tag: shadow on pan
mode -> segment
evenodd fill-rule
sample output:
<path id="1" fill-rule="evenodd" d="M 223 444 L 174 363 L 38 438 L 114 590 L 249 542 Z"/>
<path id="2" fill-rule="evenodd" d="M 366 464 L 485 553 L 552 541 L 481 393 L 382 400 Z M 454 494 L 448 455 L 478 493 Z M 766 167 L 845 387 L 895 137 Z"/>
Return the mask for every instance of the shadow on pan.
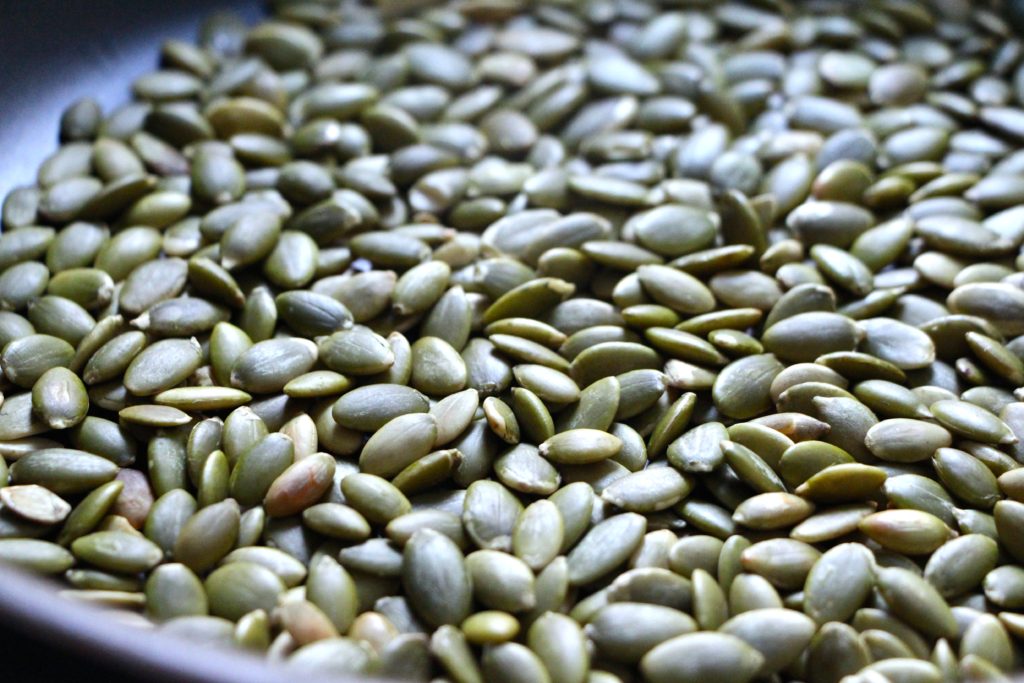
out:
<path id="1" fill-rule="evenodd" d="M 264 13 L 258 0 L 0 0 L 0 187 L 0 199 L 13 187 L 33 183 L 39 164 L 57 148 L 60 114 L 69 103 L 85 95 L 97 98 L 106 113 L 129 99 L 133 79 L 156 67 L 160 46 L 168 37 L 194 41 L 202 18 L 221 11 L 233 11 L 252 23 Z M 106 683 L 127 683 L 133 681 L 174 681 L 184 683 L 279 683 L 296 680 L 296 673 L 241 653 L 210 649 L 165 635 L 122 624 L 95 608 L 59 598 L 52 583 L 0 565 L 0 640 L 3 644 L 3 678 L 8 681 L 102 680 Z"/>
<path id="2" fill-rule="evenodd" d="M 308 675 L 280 665 L 275 665 L 239 651 L 217 649 L 120 622 L 97 608 L 57 597 L 52 583 L 0 565 L 0 621 L 3 625 L 4 681 L 30 681 L 37 683 L 73 680 L 94 680 L 108 683 L 165 681 L 179 683 L 290 683 Z M 382 679 L 327 677 L 317 674 L 315 680 L 319 683 L 388 683 Z"/>
<path id="3" fill-rule="evenodd" d="M 170 37 L 194 42 L 202 19 L 212 14 L 230 10 L 252 23 L 263 14 L 260 0 L 0 0 L 0 121 L 0 198 L 13 187 L 34 182 L 37 167 L 57 146 L 60 115 L 68 104 L 86 95 L 98 99 L 106 113 L 130 99 L 130 87 L 135 78 L 156 67 L 161 43 Z"/>

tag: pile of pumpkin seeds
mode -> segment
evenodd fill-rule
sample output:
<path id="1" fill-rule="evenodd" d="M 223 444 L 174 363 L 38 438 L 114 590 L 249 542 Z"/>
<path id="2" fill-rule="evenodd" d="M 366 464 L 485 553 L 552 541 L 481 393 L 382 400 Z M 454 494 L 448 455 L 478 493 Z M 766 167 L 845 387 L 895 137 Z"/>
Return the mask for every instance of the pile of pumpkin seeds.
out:
<path id="1" fill-rule="evenodd" d="M 1024 663 L 1024 49 L 993 3 L 963 0 L 761 1 L 611 0 L 301 1 L 273 2 L 274 17 L 252 28 L 223 16 L 205 23 L 198 45 L 166 42 L 158 69 L 133 83 L 134 101 L 106 114 L 89 98 L 69 106 L 60 123 L 61 147 L 3 203 L 0 271 L 0 559 L 63 580 L 63 596 L 113 608 L 118 618 L 206 643 L 234 645 L 318 674 L 351 673 L 458 683 L 742 683 L 748 681 L 907 683 L 999 679 Z"/>

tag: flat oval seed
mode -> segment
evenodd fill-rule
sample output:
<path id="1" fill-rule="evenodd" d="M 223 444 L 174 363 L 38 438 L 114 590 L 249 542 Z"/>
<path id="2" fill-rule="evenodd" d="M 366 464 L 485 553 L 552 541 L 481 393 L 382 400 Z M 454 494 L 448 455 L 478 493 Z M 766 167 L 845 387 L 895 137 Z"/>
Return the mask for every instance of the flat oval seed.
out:
<path id="1" fill-rule="evenodd" d="M 877 457 L 890 462 L 916 462 L 930 458 L 940 448 L 948 447 L 952 442 L 952 438 L 948 431 L 941 426 L 919 420 L 903 418 L 895 418 L 879 422 L 868 430 L 864 440 L 865 445 Z"/>
<path id="2" fill-rule="evenodd" d="M 575 621 L 564 615 L 548 611 L 532 624 L 527 634 L 528 645 L 539 657 L 553 680 L 564 681 L 568 683 L 582 683 L 586 680 L 590 665 L 590 658 L 586 645 L 586 639 L 582 630 Z"/>
<path id="3" fill-rule="evenodd" d="M 515 555 L 521 559 L 534 571 L 542 569 L 550 563 L 560 552 L 564 537 L 564 525 L 561 514 L 557 506 L 548 500 L 538 500 L 526 507 L 519 515 L 512 535 L 512 549 Z"/>
<path id="4" fill-rule="evenodd" d="M 812 362 L 818 357 L 825 354 L 840 351 L 853 351 L 862 335 L 852 321 L 840 315 L 826 312 L 811 312 L 798 314 L 780 321 L 765 331 L 762 342 L 767 350 L 786 360 L 793 362 Z"/>
<path id="5" fill-rule="evenodd" d="M 691 275 L 666 266 L 654 265 L 643 265 L 636 270 L 644 289 L 657 301 L 682 314 L 692 315 L 706 313 L 713 309 L 715 304 L 714 297 L 705 285 Z"/>
<path id="6" fill-rule="evenodd" d="M 326 492 L 333 481 L 336 465 L 333 457 L 323 453 L 316 453 L 293 464 L 276 478 L 268 490 L 263 501 L 263 506 L 268 516 L 281 517 L 300 513 L 318 501 Z"/>
<path id="7" fill-rule="evenodd" d="M 646 519 L 640 515 L 628 512 L 614 516 L 592 528 L 579 542 L 568 555 L 570 584 L 583 585 L 590 583 L 603 576 L 620 564 L 634 551 L 641 541 L 646 528 Z"/>
<path id="8" fill-rule="evenodd" d="M 75 539 L 94 530 L 107 513 L 114 505 L 124 487 L 123 481 L 113 480 L 97 487 L 80 502 L 67 517 L 64 525 L 56 541 L 61 545 L 66 545 Z"/>
<path id="9" fill-rule="evenodd" d="M 240 520 L 240 510 L 237 502 L 231 498 L 199 510 L 184 523 L 173 546 L 173 557 L 197 573 L 207 571 L 218 562 L 232 549 L 238 536 Z"/>
<path id="10" fill-rule="evenodd" d="M 344 374 L 361 375 L 370 375 L 386 371 L 395 361 L 395 356 L 385 339 L 368 328 L 358 325 L 349 329 L 336 332 L 330 336 L 322 339 L 318 343 L 320 360 L 330 369 Z"/>
<path id="11" fill-rule="evenodd" d="M 881 568 L 876 573 L 878 589 L 894 614 L 929 636 L 950 638 L 955 637 L 957 630 L 956 622 L 946 602 L 932 586 L 922 578 L 908 570 L 896 568 Z"/>
<path id="12" fill-rule="evenodd" d="M 269 612 L 276 606 L 279 596 L 285 591 L 285 585 L 278 576 L 264 566 L 249 562 L 233 562 L 224 565 L 213 571 L 206 579 L 204 584 L 209 600 L 210 611 L 213 615 L 236 621 L 253 610 L 260 609 Z"/>
<path id="13" fill-rule="evenodd" d="M 81 379 L 67 368 L 56 367 L 46 371 L 33 386 L 32 393 L 33 410 L 53 429 L 61 430 L 76 426 L 85 418 L 89 408 L 89 398 L 85 387 Z"/>
<path id="14" fill-rule="evenodd" d="M 517 382 L 523 387 L 533 392 L 544 401 L 556 404 L 568 404 L 577 401 L 580 396 L 580 389 L 576 382 L 564 373 L 542 365 L 532 364 L 524 364 L 513 367 L 513 374 Z"/>
<path id="15" fill-rule="evenodd" d="M 804 587 L 803 611 L 819 625 L 832 621 L 845 622 L 865 603 L 872 589 L 874 581 L 873 558 L 863 546 L 853 543 L 845 543 L 836 546 L 825 552 L 809 572 Z"/>
<path id="16" fill-rule="evenodd" d="M 918 510 L 886 510 L 872 514 L 859 523 L 860 530 L 884 547 L 893 551 L 911 555 L 931 553 L 949 539 L 953 533 L 938 517 Z"/>
<path id="17" fill-rule="evenodd" d="M 888 476 L 884 469 L 859 463 L 841 463 L 828 466 L 815 474 L 797 487 L 796 493 L 819 503 L 834 503 L 855 502 L 869 498 L 876 494 Z"/>
<path id="18" fill-rule="evenodd" d="M 34 539 L 6 538 L 0 540 L 0 561 L 35 573 L 56 575 L 66 571 L 74 564 L 75 558 L 71 553 L 54 543 Z"/>
<path id="19" fill-rule="evenodd" d="M 614 661 L 633 664 L 637 662 L 655 646 L 676 636 L 696 631 L 696 624 L 690 616 L 676 609 L 657 605 L 626 602 L 616 602 L 601 608 L 593 619 L 587 624 L 585 632 L 594 643 L 601 655 Z"/>
<path id="20" fill-rule="evenodd" d="M 41 486 L 32 484 L 9 486 L 0 489 L 0 500 L 3 504 L 5 509 L 25 519 L 41 524 L 56 524 L 63 521 L 71 511 L 71 506 L 56 494 Z"/>
<path id="21" fill-rule="evenodd" d="M 317 359 L 317 349 L 315 344 L 307 339 L 289 338 L 263 341 L 251 346 L 240 355 L 232 367 L 230 380 L 233 386 L 248 392 L 261 393 L 270 393 L 280 391 L 292 379 L 310 370 Z"/>
<path id="22" fill-rule="evenodd" d="M 9 342 L 0 354 L 0 364 L 7 379 L 23 388 L 31 388 L 46 371 L 52 368 L 69 366 L 74 356 L 74 349 L 64 339 L 44 334 L 33 334 Z"/>
<path id="23" fill-rule="evenodd" d="M 683 476 L 672 468 L 652 468 L 633 473 L 615 481 L 604 489 L 601 494 L 602 499 L 617 507 L 630 512 L 648 513 L 666 509 L 677 503 L 691 491 L 694 485 L 693 480 Z"/>
<path id="24" fill-rule="evenodd" d="M 202 581 L 185 565 L 175 563 L 162 565 L 154 569 L 145 583 L 146 605 L 146 612 L 149 617 L 157 621 L 164 621 L 185 616 L 199 616 L 208 614 L 208 601 Z"/>
<path id="25" fill-rule="evenodd" d="M 771 354 L 749 356 L 735 361 L 726 366 L 718 375 L 712 388 L 712 395 L 716 408 L 724 415 L 738 419 L 749 419 L 769 410 L 772 404 L 770 390 L 773 381 L 783 369 L 783 365 Z"/>
<path id="26" fill-rule="evenodd" d="M 515 617 L 504 612 L 498 611 L 483 611 L 470 616 L 462 623 L 461 628 L 469 642 L 480 645 L 494 645 L 512 640 L 518 633 L 520 626 Z"/>
<path id="27" fill-rule="evenodd" d="M 676 636 L 655 647 L 642 658 L 640 665 L 645 678 L 653 683 L 695 683 L 712 680 L 730 683 L 746 683 L 753 680 L 766 661 L 761 654 L 738 637 L 723 633 L 694 633 Z"/>
<path id="28" fill-rule="evenodd" d="M 1000 498 L 999 486 L 994 474 L 984 463 L 967 453 L 957 449 L 943 448 L 936 451 L 933 461 L 940 480 L 950 492 L 973 507 L 981 509 L 990 509 Z"/>
<path id="29" fill-rule="evenodd" d="M 1016 443 L 1017 438 L 1004 422 L 984 409 L 964 401 L 945 400 L 936 402 L 929 406 L 931 413 L 941 424 L 960 436 L 985 443 L 1008 444 Z"/>
<path id="30" fill-rule="evenodd" d="M 412 370 L 411 383 L 414 388 L 428 395 L 443 396 L 462 390 L 467 382 L 468 376 L 465 362 L 455 349 L 444 340 L 434 337 L 422 337 L 412 344 Z"/>
<path id="31" fill-rule="evenodd" d="M 615 455 L 619 452 L 622 446 L 621 440 L 610 434 L 592 429 L 575 429 L 553 436 L 540 445 L 539 450 L 541 456 L 560 464 L 583 464 L 599 462 Z"/>
<path id="32" fill-rule="evenodd" d="M 444 535 L 428 529 L 416 532 L 406 545 L 403 555 L 402 577 L 407 589 L 410 602 L 418 615 L 428 623 L 436 626 L 461 623 L 470 613 L 472 594 L 472 586 L 464 558 L 456 545 Z"/>
<path id="33" fill-rule="evenodd" d="M 513 642 L 507 642 L 491 647 L 485 648 L 481 659 L 482 669 L 486 680 L 491 680 L 501 683 L 550 683 L 550 677 L 543 664 L 536 654 L 524 646 Z"/>
<path id="34" fill-rule="evenodd" d="M 933 553 L 925 567 L 924 576 L 946 599 L 959 596 L 977 587 L 991 570 L 995 568 L 998 554 L 996 541 L 981 534 L 967 534 L 958 538 L 950 540 Z"/>
<path id="35" fill-rule="evenodd" d="M 335 396 L 345 392 L 352 387 L 352 381 L 339 373 L 326 370 L 315 370 L 301 375 L 289 381 L 283 388 L 284 393 L 293 398 L 318 398 L 328 396 Z"/>
<path id="36" fill-rule="evenodd" d="M 115 572 L 134 573 L 149 570 L 162 560 L 163 552 L 157 545 L 140 535 L 122 531 L 99 531 L 81 537 L 72 542 L 71 547 L 72 552 L 76 557 L 100 568 Z"/>
<path id="37" fill-rule="evenodd" d="M 744 569 L 763 576 L 779 588 L 797 589 L 803 586 L 810 570 L 820 557 L 820 553 L 814 547 L 802 542 L 791 539 L 779 538 L 756 543 L 742 552 L 741 563 Z"/>
<path id="38" fill-rule="evenodd" d="M 809 644 L 816 630 L 816 624 L 808 617 L 793 610 L 774 608 L 749 611 L 728 620 L 720 628 L 720 632 L 738 637 L 759 652 L 765 658 L 760 670 L 760 675 L 769 675 L 785 668 L 795 661 Z"/>
<path id="39" fill-rule="evenodd" d="M 751 450 L 740 444 L 727 440 L 720 443 L 726 461 L 740 479 L 756 490 L 763 493 L 785 490 L 785 484 L 763 459 Z"/>
<path id="40" fill-rule="evenodd" d="M 535 604 L 533 573 L 525 563 L 509 554 L 491 550 L 478 550 L 466 557 L 466 564 L 477 601 L 489 608 L 512 612 L 519 612 L 531 609 Z"/>
<path id="41" fill-rule="evenodd" d="M 350 429 L 368 432 L 374 432 L 395 417 L 409 413 L 424 413 L 428 411 L 429 404 L 425 396 L 413 388 L 399 385 L 375 384 L 359 387 L 343 395 L 333 406 L 332 413 L 337 423 Z"/>
<path id="42" fill-rule="evenodd" d="M 814 510 L 813 504 L 798 496 L 784 492 L 772 492 L 757 495 L 747 499 L 740 504 L 733 513 L 733 520 L 749 528 L 763 530 L 780 529 L 795 525 L 810 516 Z"/>
<path id="43" fill-rule="evenodd" d="M 557 490 L 562 478 L 556 469 L 550 462 L 539 455 L 536 448 L 527 444 L 519 444 L 497 459 L 494 463 L 494 472 L 500 482 L 514 491 L 544 495 L 550 494 Z"/>
<path id="44" fill-rule="evenodd" d="M 522 509 L 521 503 L 507 488 L 496 482 L 484 480 L 474 482 L 468 487 L 463 505 L 462 519 L 466 532 L 478 547 L 508 551 L 511 547 L 512 535 L 516 521 Z M 589 522 L 589 507 L 584 525 Z M 562 519 L 568 519 L 564 510 Z M 592 503 L 592 492 L 588 502 Z"/>
<path id="45" fill-rule="evenodd" d="M 432 415 L 425 413 L 412 413 L 396 417 L 385 424 L 371 436 L 364 446 L 359 459 L 360 469 L 365 472 L 385 477 L 392 477 L 414 462 L 426 455 L 432 450 L 437 437 L 437 422 Z"/>
<path id="46" fill-rule="evenodd" d="M 411 510 L 411 504 L 401 491 L 385 479 L 371 474 L 357 473 L 344 477 L 341 488 L 347 502 L 369 521 L 376 524 L 385 524 Z"/>
<path id="47" fill-rule="evenodd" d="M 151 396 L 179 384 L 198 368 L 202 360 L 202 349 L 195 339 L 168 339 L 156 342 L 138 353 L 125 370 L 124 385 L 129 391 L 138 396 Z"/>
<path id="48" fill-rule="evenodd" d="M 153 399 L 156 404 L 184 410 L 207 411 L 235 408 L 250 402 L 252 398 L 250 394 L 236 389 L 216 386 L 218 387 L 180 387 L 160 392 Z"/>
<path id="49" fill-rule="evenodd" d="M 174 407 L 159 405 L 133 405 L 120 410 L 118 416 L 123 422 L 153 427 L 173 427 L 188 424 L 192 418 L 186 413 Z"/>
<path id="50" fill-rule="evenodd" d="M 10 467 L 11 482 L 15 484 L 37 484 L 57 494 L 74 494 L 89 491 L 113 479 L 119 471 L 118 466 L 105 458 L 78 450 L 61 448 L 46 448 L 34 452 L 21 458 Z"/>
<path id="51" fill-rule="evenodd" d="M 239 456 L 231 473 L 230 484 L 231 495 L 242 505 L 253 505 L 261 503 L 275 479 L 279 476 L 293 463 L 295 451 L 292 439 L 283 434 L 274 433 L 264 437 Z"/>

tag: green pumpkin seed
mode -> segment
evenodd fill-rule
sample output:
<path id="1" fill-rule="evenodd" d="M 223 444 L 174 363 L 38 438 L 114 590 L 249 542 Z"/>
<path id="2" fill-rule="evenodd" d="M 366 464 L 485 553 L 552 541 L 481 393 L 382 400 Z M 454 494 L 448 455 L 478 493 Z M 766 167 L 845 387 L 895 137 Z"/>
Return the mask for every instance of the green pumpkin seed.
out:
<path id="1" fill-rule="evenodd" d="M 418 615 L 427 622 L 437 626 L 448 623 L 460 623 L 469 615 L 472 596 L 472 584 L 465 560 L 455 544 L 443 534 L 427 529 L 415 533 L 405 546 L 402 570 L 403 581 L 410 586 L 431 586 L 430 590 L 410 591 L 409 598 Z"/>
<path id="2" fill-rule="evenodd" d="M 514 556 L 494 550 L 479 550 L 467 556 L 466 562 L 477 601 L 487 607 L 510 612 L 517 612 L 531 609 L 535 605 L 534 590 L 534 575 L 526 564 Z"/>
<path id="3" fill-rule="evenodd" d="M 723 624 L 720 632 L 738 637 L 761 654 L 764 660 L 760 671 L 762 675 L 781 670 L 789 666 L 810 643 L 816 629 L 814 622 L 806 616 L 792 610 L 771 608 L 759 610 L 754 610 L 734 617 Z"/>
<path id="4" fill-rule="evenodd" d="M 1020 241 L 1021 160 L 1012 152 L 1024 129 L 1014 98 L 1015 43 L 1001 16 L 973 8 L 956 15 L 893 3 L 840 17 L 772 5 L 654 12 L 602 3 L 545 7 L 472 0 L 458 10 L 379 6 L 338 23 L 323 6 L 277 2 L 272 19 L 249 30 L 228 19 L 204 25 L 198 47 L 168 42 L 160 70 L 136 80 L 136 101 L 103 117 L 94 101 L 79 100 L 61 115 L 61 148 L 4 201 L 0 255 L 0 368 L 12 387 L 0 406 L 3 558 L 50 574 L 79 559 L 99 566 L 69 571 L 70 598 L 145 610 L 172 633 L 259 650 L 309 671 L 429 679 L 435 667 L 452 682 L 791 679 L 795 681 L 997 679 L 1011 665 L 1024 584 L 1013 561 L 1024 561 L 1019 410 L 1022 299 L 1011 257 Z M 596 50 L 598 28 L 622 51 Z M 145 438 L 146 467 L 135 468 Z"/>
<path id="5" fill-rule="evenodd" d="M 688 494 L 694 485 L 693 480 L 683 476 L 671 468 L 657 468 L 635 472 L 613 482 L 601 492 L 602 499 L 615 506 L 631 512 L 647 513 L 669 508 Z"/>
<path id="6" fill-rule="evenodd" d="M 65 368 L 57 367 L 46 371 L 34 385 L 32 393 L 33 410 L 53 429 L 66 429 L 75 426 L 84 419 L 89 408 L 89 399 L 84 385 L 77 375 Z"/>
<path id="7" fill-rule="evenodd" d="M 797 493 L 817 502 L 839 503 L 859 501 L 874 495 L 883 484 L 888 475 L 883 469 L 858 463 L 841 463 L 826 467 L 812 476 L 796 488 Z"/>
<path id="8" fill-rule="evenodd" d="M 115 572 L 134 573 L 151 569 L 163 558 L 163 552 L 158 546 L 141 535 L 119 531 L 99 531 L 79 537 L 71 545 L 72 552 L 76 557 L 100 568 Z"/>
<path id="9" fill-rule="evenodd" d="M 732 518 L 738 523 L 753 529 L 779 529 L 789 527 L 802 521 L 811 515 L 814 510 L 814 505 L 797 496 L 783 492 L 772 492 L 757 495 L 747 499 L 737 507 Z"/>
<path id="10" fill-rule="evenodd" d="M 739 419 L 748 419 L 766 411 L 771 407 L 770 386 L 783 367 L 772 354 L 749 356 L 732 362 L 719 373 L 712 388 L 712 395 L 717 409 L 725 415 Z"/>
<path id="11" fill-rule="evenodd" d="M 372 523 L 385 524 L 410 510 L 411 505 L 406 497 L 394 486 L 385 480 L 375 475 L 360 473 L 345 477 L 342 481 L 342 492 L 350 505 Z"/>
<path id="12" fill-rule="evenodd" d="M 886 510 L 872 514 L 859 523 L 859 528 L 867 535 L 887 549 L 906 554 L 929 554 L 948 540 L 953 533 L 938 517 L 918 510 Z"/>
<path id="13" fill-rule="evenodd" d="M 586 628 L 586 633 L 593 641 L 601 654 L 615 661 L 626 663 L 636 663 L 655 646 L 673 637 L 694 631 L 697 626 L 688 615 L 672 608 L 639 603 L 617 602 L 602 608 Z"/>
<path id="14" fill-rule="evenodd" d="M 213 615 L 236 621 L 253 610 L 258 609 L 270 612 L 277 603 L 279 596 L 284 592 L 285 586 L 273 572 L 261 565 L 249 562 L 233 562 L 224 565 L 213 571 L 206 579 L 204 584 L 209 600 L 210 611 Z"/>
<path id="15" fill-rule="evenodd" d="M 0 500 L 6 510 L 27 520 L 41 524 L 55 524 L 64 520 L 71 511 L 71 506 L 61 498 L 44 487 L 36 485 L 17 485 L 0 488 Z"/>
<path id="16" fill-rule="evenodd" d="M 499 481 L 507 487 L 515 491 L 545 495 L 552 493 L 558 488 L 562 477 L 550 462 L 539 455 L 535 447 L 525 444 L 519 444 L 494 461 L 494 471 Z"/>
<path id="17" fill-rule="evenodd" d="M 208 611 L 208 601 L 203 585 L 197 576 L 187 567 L 181 564 L 166 564 L 158 567 L 150 574 L 145 587 L 147 615 L 158 621 L 166 621 L 177 617 L 206 615 Z"/>
<path id="18" fill-rule="evenodd" d="M 957 497 L 980 509 L 990 509 L 1000 498 L 999 488 L 994 474 L 979 460 L 967 453 L 954 448 L 941 448 L 934 454 L 933 461 L 937 474 L 944 485 Z"/>
<path id="19" fill-rule="evenodd" d="M 322 497 L 332 483 L 335 469 L 335 461 L 330 455 L 317 453 L 298 461 L 282 472 L 272 483 L 263 500 L 263 506 L 268 516 L 285 516 L 301 512 L 311 506 Z"/>
<path id="20" fill-rule="evenodd" d="M 255 393 L 271 393 L 279 391 L 292 379 L 310 370 L 317 359 L 317 349 L 313 343 L 304 339 L 293 338 L 268 340 L 256 343 L 241 353 L 232 366 L 230 381 L 236 388 Z"/>
<path id="21" fill-rule="evenodd" d="M 247 505 L 257 504 L 263 500 L 275 480 L 292 464 L 294 457 L 294 444 L 290 438 L 282 434 L 270 434 L 261 439 L 240 455 L 232 470 L 230 481 L 230 490 L 232 495 L 240 504 Z"/>
<path id="22" fill-rule="evenodd" d="M 6 538 L 0 540 L 0 558 L 5 563 L 30 571 L 42 574 L 59 574 L 70 568 L 74 563 L 74 558 L 71 553 L 58 545 L 47 541 L 31 539 L 19 539 Z"/>
<path id="23" fill-rule="evenodd" d="M 204 572 L 215 565 L 229 552 L 234 545 L 238 535 L 240 515 L 238 503 L 232 499 L 227 500 L 206 507 L 191 515 L 181 527 L 173 546 L 173 556 L 179 561 L 198 573 Z"/>
<path id="24" fill-rule="evenodd" d="M 963 401 L 946 400 L 933 403 L 929 408 L 932 414 L 941 424 L 960 436 L 987 443 L 1011 444 L 1015 443 L 1017 438 L 1007 426 L 995 416 L 980 407 Z"/>
<path id="25" fill-rule="evenodd" d="M 11 482 L 15 484 L 37 484 L 57 494 L 71 494 L 89 491 L 113 479 L 118 471 L 117 465 L 102 457 L 74 449 L 56 448 L 49 448 L 36 451 L 18 460 L 10 469 Z"/>
<path id="26" fill-rule="evenodd" d="M 577 585 L 588 584 L 604 575 L 627 558 L 641 541 L 646 525 L 646 520 L 642 516 L 628 512 L 613 517 L 597 525 L 587 532 L 568 555 L 570 584 Z"/>
<path id="27" fill-rule="evenodd" d="M 119 417 L 122 422 L 153 427 L 173 427 L 188 424 L 192 418 L 186 413 L 176 408 L 162 405 L 135 405 L 126 407 L 119 411 Z"/>
<path id="28" fill-rule="evenodd" d="M 860 545 L 847 543 L 838 545 L 824 553 L 808 574 L 804 590 L 803 610 L 816 622 L 820 624 L 832 621 L 846 621 L 862 606 L 870 594 L 874 581 L 872 558 Z"/>
<path id="29" fill-rule="evenodd" d="M 355 389 L 343 395 L 333 406 L 332 413 L 339 424 L 345 427 L 362 431 L 375 431 L 393 418 L 403 414 L 428 412 L 428 400 L 415 389 L 399 385 L 367 385 Z"/>
<path id="30" fill-rule="evenodd" d="M 784 491 L 785 487 L 782 481 L 764 460 L 750 449 L 732 441 L 726 440 L 720 444 L 725 460 L 741 479 L 749 485 L 762 493 L 777 491 Z"/>
<path id="31" fill-rule="evenodd" d="M 923 579 L 908 570 L 893 568 L 881 568 L 876 573 L 879 591 L 895 615 L 927 634 L 937 637 L 953 637 L 957 631 L 956 623 L 945 601 L 933 587 Z"/>
<path id="32" fill-rule="evenodd" d="M 885 460 L 895 462 L 914 462 L 930 458 L 938 449 L 947 447 L 953 442 L 948 431 L 940 426 L 920 420 L 914 420 L 903 418 L 895 418 L 880 422 L 869 429 L 865 437 L 865 443 L 874 455 Z"/>
<path id="33" fill-rule="evenodd" d="M 6 345 L 0 355 L 0 364 L 7 379 L 24 388 L 31 388 L 46 371 L 52 368 L 69 366 L 74 356 L 74 350 L 64 339 L 42 334 L 33 334 L 11 342 Z"/>
<path id="34" fill-rule="evenodd" d="M 336 332 L 318 343 L 320 360 L 330 369 L 343 374 L 367 375 L 385 371 L 395 362 L 395 356 L 384 338 L 364 326 L 355 326 L 351 329 Z"/>
<path id="35" fill-rule="evenodd" d="M 360 470 L 385 477 L 393 476 L 432 450 L 437 434 L 436 421 L 433 416 L 423 413 L 413 413 L 399 416 L 388 422 L 372 435 L 364 447 L 360 456 Z"/>
<path id="36" fill-rule="evenodd" d="M 569 617 L 552 612 L 548 612 L 533 623 L 527 634 L 528 645 L 541 660 L 553 680 L 581 683 L 586 679 L 590 664 L 590 658 L 586 648 L 583 630 Z"/>
<path id="37" fill-rule="evenodd" d="M 540 455 L 560 464 L 584 464 L 598 462 L 614 456 L 620 451 L 622 444 L 621 440 L 610 434 L 591 429 L 575 429 L 554 435 L 539 446 Z"/>
<path id="38" fill-rule="evenodd" d="M 137 354 L 125 370 L 124 381 L 126 388 L 137 396 L 149 396 L 157 394 L 178 384 L 194 372 L 201 362 L 202 356 L 201 348 L 195 340 L 168 339 L 159 341 L 145 348 Z"/>
<path id="39" fill-rule="evenodd" d="M 656 683 L 714 680 L 737 682 L 752 680 L 765 663 L 764 657 L 755 649 L 736 636 L 723 633 L 693 633 L 680 635 L 663 642 L 648 652 L 642 659 L 640 665 L 646 679 Z"/>

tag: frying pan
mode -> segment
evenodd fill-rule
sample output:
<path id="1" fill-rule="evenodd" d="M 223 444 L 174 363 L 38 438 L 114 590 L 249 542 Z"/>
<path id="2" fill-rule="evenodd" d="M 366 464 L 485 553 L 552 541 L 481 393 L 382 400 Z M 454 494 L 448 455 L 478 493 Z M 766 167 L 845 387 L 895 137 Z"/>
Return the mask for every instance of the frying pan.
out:
<path id="1" fill-rule="evenodd" d="M 194 42 L 201 20 L 217 12 L 232 11 L 252 24 L 265 13 L 259 0 L 0 0 L 0 199 L 13 187 L 33 183 L 38 165 L 57 148 L 59 120 L 64 107 L 84 95 L 96 98 L 107 112 L 129 100 L 132 80 L 156 67 L 161 42 L 172 37 Z M 284 683 L 303 675 L 244 653 L 201 646 L 158 632 L 123 624 L 97 608 L 57 597 L 57 584 L 0 565 L 0 676 L 9 681 L 32 680 L 174 681 L 192 683 Z M 355 679 L 316 677 L 326 683 L 354 683 Z"/>
<path id="2" fill-rule="evenodd" d="M 38 165 L 56 148 L 59 117 L 66 105 L 83 96 L 95 97 L 107 112 L 128 99 L 131 81 L 154 67 L 161 42 L 169 38 L 193 40 L 201 19 L 219 11 L 233 11 L 252 23 L 263 14 L 259 0 L 0 0 L 0 199 L 13 187 L 33 182 Z M 6 567 L 0 567 L 0 646 L 5 680 L 47 681 L 58 666 L 61 680 L 92 679 L 96 666 L 105 667 L 103 680 L 174 681 L 185 683 L 282 683 L 297 679 L 296 672 L 240 652 L 207 648 L 155 631 L 146 631 L 121 623 L 96 608 L 58 598 L 55 584 Z M 1007 0 L 1004 7 L 1018 31 L 1024 29 L 1024 0 Z M 367 683 L 381 679 L 316 677 L 325 683 Z"/>

